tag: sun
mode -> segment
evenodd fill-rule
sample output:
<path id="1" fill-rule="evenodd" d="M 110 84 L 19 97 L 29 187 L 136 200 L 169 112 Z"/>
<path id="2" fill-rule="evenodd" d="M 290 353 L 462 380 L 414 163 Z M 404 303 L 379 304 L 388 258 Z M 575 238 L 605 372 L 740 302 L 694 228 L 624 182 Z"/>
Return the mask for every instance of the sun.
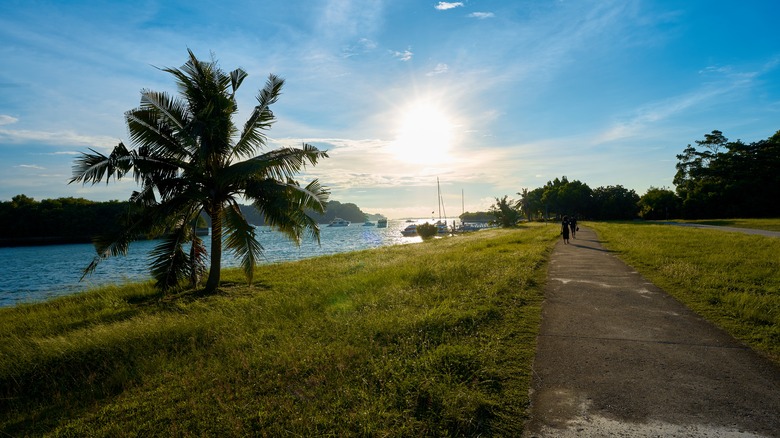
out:
<path id="1" fill-rule="evenodd" d="M 399 121 L 395 140 L 392 145 L 393 153 L 402 161 L 414 163 L 427 163 L 449 161 L 452 147 L 454 126 L 449 116 L 441 109 L 434 104 L 426 102 L 417 102 L 402 111 L 402 115 Z"/>

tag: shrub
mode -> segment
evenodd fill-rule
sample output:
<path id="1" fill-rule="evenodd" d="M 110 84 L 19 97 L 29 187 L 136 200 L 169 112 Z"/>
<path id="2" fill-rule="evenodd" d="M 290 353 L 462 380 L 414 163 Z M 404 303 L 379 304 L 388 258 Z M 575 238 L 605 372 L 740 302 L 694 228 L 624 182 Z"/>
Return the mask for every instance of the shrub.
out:
<path id="1" fill-rule="evenodd" d="M 438 233 L 438 227 L 435 225 L 427 222 L 417 226 L 417 234 L 424 239 L 434 236 Z"/>

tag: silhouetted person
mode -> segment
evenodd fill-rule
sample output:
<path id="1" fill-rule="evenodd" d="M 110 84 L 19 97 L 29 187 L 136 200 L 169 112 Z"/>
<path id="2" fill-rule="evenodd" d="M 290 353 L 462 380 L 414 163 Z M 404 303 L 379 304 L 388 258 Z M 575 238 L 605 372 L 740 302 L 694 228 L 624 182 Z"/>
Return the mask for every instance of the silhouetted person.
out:
<path id="1" fill-rule="evenodd" d="M 571 216 L 573 217 L 569 220 L 569 225 L 571 233 L 572 238 L 576 238 L 577 225 L 577 221 L 575 216 Z"/>
<path id="2" fill-rule="evenodd" d="M 567 244 L 569 243 L 569 220 L 567 215 L 563 217 L 561 233 L 563 238 L 564 243 Z"/>

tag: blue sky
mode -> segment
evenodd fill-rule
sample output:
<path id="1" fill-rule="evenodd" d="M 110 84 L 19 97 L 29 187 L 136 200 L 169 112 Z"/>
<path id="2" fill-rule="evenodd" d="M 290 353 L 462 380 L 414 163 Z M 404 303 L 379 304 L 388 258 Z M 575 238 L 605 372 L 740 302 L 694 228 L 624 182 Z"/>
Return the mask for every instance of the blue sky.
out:
<path id="1" fill-rule="evenodd" d="M 622 185 L 643 195 L 650 186 L 672 188 L 677 153 L 716 128 L 730 139 L 750 142 L 768 138 L 780 129 L 780 36 L 776 29 L 780 1 L 466 0 L 457 3 L 417 0 L 278 0 L 235 2 L 138 0 L 133 2 L 1 0 L 0 15 L 0 201 L 22 193 L 38 199 L 72 196 L 96 200 L 127 199 L 134 188 L 132 181 L 87 187 L 67 184 L 76 153 L 92 148 L 106 152 L 120 140 L 128 141 L 123 112 L 139 105 L 140 89 L 175 92 L 172 77 L 154 67 L 179 67 L 186 61 L 188 48 L 204 61 L 214 55 L 226 72 L 240 66 L 250 74 L 240 89 L 238 125 L 242 124 L 269 72 L 286 78 L 284 93 L 273 109 L 279 120 L 269 133 L 273 145 L 300 145 L 303 141 L 328 150 L 330 157 L 300 176 L 303 182 L 316 177 L 332 190 L 332 200 L 357 203 L 365 212 L 385 214 L 391 218 L 428 215 L 437 208 L 436 177 L 440 179 L 447 213 L 483 210 L 499 197 L 538 187 L 561 175 L 593 187 Z"/>

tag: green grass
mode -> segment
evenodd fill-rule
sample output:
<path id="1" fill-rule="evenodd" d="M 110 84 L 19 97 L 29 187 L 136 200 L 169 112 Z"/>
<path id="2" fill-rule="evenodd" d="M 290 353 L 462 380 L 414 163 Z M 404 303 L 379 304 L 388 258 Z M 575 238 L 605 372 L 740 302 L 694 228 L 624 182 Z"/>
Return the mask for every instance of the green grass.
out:
<path id="1" fill-rule="evenodd" d="M 678 220 L 678 222 L 694 223 L 698 224 L 744 228 L 759 229 L 773 231 L 780 231 L 780 218 L 776 218 L 772 219 L 723 219 L 701 220 Z"/>
<path id="2" fill-rule="evenodd" d="M 221 293 L 209 297 L 188 293 L 163 298 L 147 285 L 106 288 L 41 304 L 0 310 L 0 432 L 15 436 L 519 436 L 525 420 L 548 256 L 557 237 L 556 228 L 532 225 L 518 230 L 492 230 L 424 242 L 258 267 L 254 286 L 246 286 L 239 271 L 225 271 Z"/>
<path id="3" fill-rule="evenodd" d="M 594 222 L 587 222 L 604 241 L 606 246 L 656 285 L 662 288 L 699 314 L 724 329 L 755 350 L 780 363 L 780 239 L 707 229 L 697 229 L 654 224 L 633 223 L 629 224 Z"/>

